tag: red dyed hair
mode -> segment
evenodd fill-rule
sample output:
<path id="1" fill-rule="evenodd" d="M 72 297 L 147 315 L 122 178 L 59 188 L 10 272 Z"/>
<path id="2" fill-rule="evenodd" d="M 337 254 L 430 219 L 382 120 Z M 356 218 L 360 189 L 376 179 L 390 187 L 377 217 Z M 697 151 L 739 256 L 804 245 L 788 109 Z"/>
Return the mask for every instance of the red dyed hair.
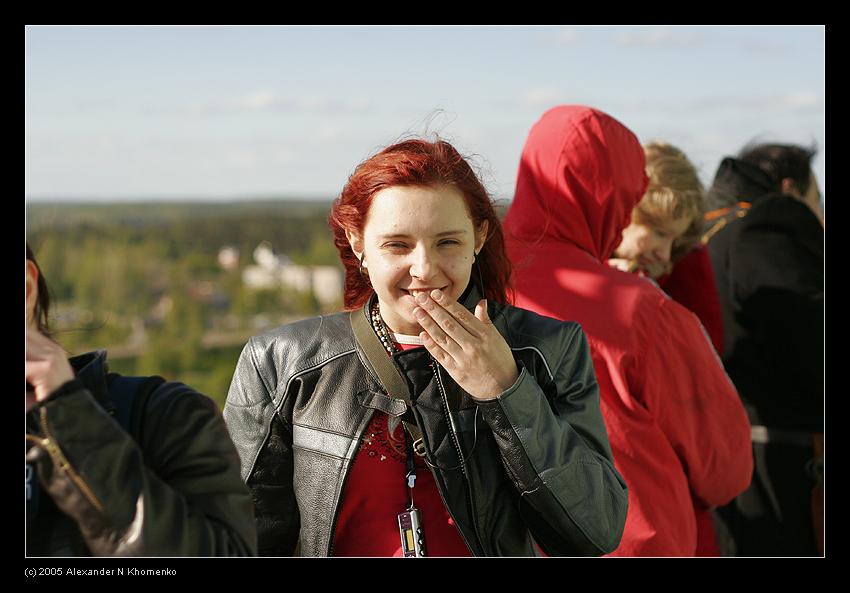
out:
<path id="1" fill-rule="evenodd" d="M 484 221 L 488 221 L 488 236 L 481 251 L 475 258 L 484 279 L 484 298 L 502 303 L 508 302 L 507 294 L 510 289 L 511 266 L 506 255 L 503 235 L 500 222 L 486 190 L 468 163 L 450 143 L 438 139 L 435 143 L 415 138 L 392 145 L 366 160 L 357 167 L 333 205 L 328 220 L 334 236 L 334 241 L 345 269 L 344 302 L 347 310 L 362 307 L 374 291 L 367 277 L 359 272 L 360 263 L 353 252 L 346 236 L 346 229 L 362 236 L 365 221 L 374 196 L 378 192 L 391 186 L 423 186 L 430 187 L 442 184 L 454 186 L 463 194 L 475 229 Z M 478 275 L 474 269 L 470 281 L 478 281 Z"/>

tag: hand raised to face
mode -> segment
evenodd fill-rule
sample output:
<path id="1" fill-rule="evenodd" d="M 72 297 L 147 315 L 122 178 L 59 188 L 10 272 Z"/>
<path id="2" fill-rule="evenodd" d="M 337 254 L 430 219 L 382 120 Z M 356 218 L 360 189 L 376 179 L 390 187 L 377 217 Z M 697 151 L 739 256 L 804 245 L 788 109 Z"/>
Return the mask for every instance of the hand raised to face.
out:
<path id="1" fill-rule="evenodd" d="M 673 265 L 671 262 L 658 261 L 648 262 L 643 266 L 636 260 L 617 258 L 608 259 L 608 265 L 613 268 L 626 272 L 636 274 L 643 277 L 648 277 L 653 279 L 657 279 L 672 272 Z"/>
<path id="2" fill-rule="evenodd" d="M 517 380 L 519 372 L 509 346 L 490 319 L 487 311 L 486 300 L 481 300 L 476 306 L 474 314 L 455 301 L 447 298 L 440 290 L 433 290 L 430 295 L 420 294 L 415 298 L 418 305 L 414 310 L 414 315 L 424 331 L 419 334 L 427 350 L 441 364 L 457 383 L 475 399 L 492 399 L 509 389 Z"/>
<path id="3" fill-rule="evenodd" d="M 28 327 L 26 331 L 26 345 L 25 378 L 27 383 L 32 386 L 33 391 L 26 390 L 26 407 L 27 411 L 36 401 L 41 402 L 62 385 L 74 378 L 74 374 L 66 355 L 60 346 L 42 334 L 33 327 Z"/>

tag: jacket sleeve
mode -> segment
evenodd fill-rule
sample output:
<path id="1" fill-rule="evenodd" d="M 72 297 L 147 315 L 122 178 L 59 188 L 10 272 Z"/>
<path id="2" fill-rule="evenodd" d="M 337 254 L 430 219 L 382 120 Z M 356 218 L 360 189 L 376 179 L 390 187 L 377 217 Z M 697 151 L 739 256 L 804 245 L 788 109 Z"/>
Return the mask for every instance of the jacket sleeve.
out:
<path id="1" fill-rule="evenodd" d="M 300 517 L 293 485 L 292 427 L 287 424 L 276 410 L 272 395 L 276 388 L 274 373 L 261 374 L 261 369 L 268 371 L 273 363 L 264 360 L 263 364 L 257 361 L 253 337 L 244 348 L 237 365 L 226 402 L 223 415 L 241 459 L 242 477 L 251 491 L 255 509 L 259 556 L 291 556 L 295 553 L 300 529 Z"/>
<path id="2" fill-rule="evenodd" d="M 639 375 L 634 390 L 652 414 L 680 462 L 695 500 L 708 508 L 725 504 L 747 488 L 751 480 L 753 467 L 750 424 L 737 392 L 727 375 L 703 328 L 694 314 L 665 296 L 654 309 L 658 314 L 648 319 L 637 338 L 640 342 L 638 360 L 644 362 L 636 371 Z"/>
<path id="3" fill-rule="evenodd" d="M 238 458 L 213 401 L 180 383 L 164 383 L 147 399 L 140 446 L 105 412 L 79 380 L 69 381 L 31 412 L 39 429 L 26 436 L 31 446 L 26 458 L 36 463 L 41 484 L 59 508 L 76 522 L 91 553 L 97 556 L 248 556 L 257 554 L 250 494 L 240 480 Z"/>
<path id="4" fill-rule="evenodd" d="M 616 550 L 623 533 L 628 501 L 626 484 L 615 468 L 600 408 L 598 387 L 586 338 L 578 325 L 563 325 L 554 365 L 550 365 L 552 376 L 536 377 L 523 364 L 515 385 L 496 399 L 478 403 L 497 441 L 505 468 L 521 495 L 520 510 L 524 521 L 542 550 L 550 556 L 571 555 L 599 555 Z M 548 398 L 540 384 L 547 385 Z"/>

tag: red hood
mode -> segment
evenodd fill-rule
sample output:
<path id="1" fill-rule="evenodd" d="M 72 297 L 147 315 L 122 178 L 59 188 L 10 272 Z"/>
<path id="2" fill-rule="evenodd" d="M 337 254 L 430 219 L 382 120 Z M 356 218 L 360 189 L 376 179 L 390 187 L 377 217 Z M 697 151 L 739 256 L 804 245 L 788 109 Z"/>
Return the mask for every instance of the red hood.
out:
<path id="1" fill-rule="evenodd" d="M 621 123 L 603 112 L 585 106 L 560 106 L 547 111 L 531 129 L 521 157 L 516 190 L 512 205 L 504 221 L 504 226 L 509 235 L 527 243 L 543 240 L 570 241 L 602 262 L 608 260 L 620 241 L 622 232 L 629 223 L 632 210 L 642 197 L 648 184 L 643 150 L 636 136 Z"/>

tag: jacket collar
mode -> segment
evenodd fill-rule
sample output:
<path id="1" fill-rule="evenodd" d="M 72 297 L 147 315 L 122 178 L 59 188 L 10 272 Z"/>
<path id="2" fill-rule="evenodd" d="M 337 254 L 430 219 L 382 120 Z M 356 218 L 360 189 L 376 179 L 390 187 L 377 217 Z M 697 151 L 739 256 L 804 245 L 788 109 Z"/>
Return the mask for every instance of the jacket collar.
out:
<path id="1" fill-rule="evenodd" d="M 464 292 L 457 300 L 468 310 L 473 311 L 476 305 L 483 297 L 482 293 L 478 286 L 474 280 L 471 280 L 467 288 Z"/>
<path id="2" fill-rule="evenodd" d="M 104 404 L 108 402 L 108 392 L 106 378 L 108 372 L 107 355 L 107 350 L 99 350 L 72 357 L 69 360 L 76 377 L 91 393 L 98 403 Z"/>

